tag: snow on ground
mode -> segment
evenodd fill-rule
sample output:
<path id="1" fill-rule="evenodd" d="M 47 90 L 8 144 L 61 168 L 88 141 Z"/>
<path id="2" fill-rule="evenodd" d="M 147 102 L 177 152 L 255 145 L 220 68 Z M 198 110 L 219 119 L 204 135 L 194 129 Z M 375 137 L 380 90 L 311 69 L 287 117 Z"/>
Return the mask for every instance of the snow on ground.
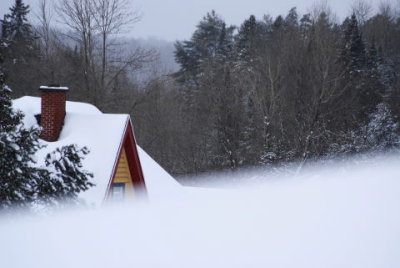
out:
<path id="1" fill-rule="evenodd" d="M 332 177 L 336 179 L 346 175 L 355 167 L 361 167 L 375 170 L 375 168 L 379 169 L 381 164 L 388 158 L 393 158 L 393 155 L 400 155 L 400 150 L 396 150 L 383 154 L 374 153 L 362 154 L 351 157 L 344 157 L 335 159 L 331 158 L 322 159 L 316 163 L 310 160 L 303 165 L 299 173 L 300 162 L 283 163 L 279 165 L 269 165 L 249 167 L 244 167 L 233 170 L 224 170 L 199 173 L 195 175 L 184 175 L 175 177 L 182 185 L 189 186 L 215 188 L 232 188 L 243 187 L 243 183 L 249 186 L 254 185 L 256 186 L 264 182 L 272 183 L 276 182 L 281 183 L 288 180 L 292 183 L 294 178 L 299 179 L 319 178 Z"/>
<path id="2" fill-rule="evenodd" d="M 175 191 L 175 187 L 165 188 L 163 199 L 151 200 L 147 203 L 127 204 L 95 210 L 69 211 L 46 217 L 31 216 L 8 218 L 0 218 L 0 267 L 14 268 L 31 267 L 85 268 L 92 267 L 153 267 L 219 267 L 275 267 L 325 267 L 349 267 L 353 268 L 400 267 L 400 155 L 393 155 L 360 162 L 310 168 L 295 178 L 278 179 L 259 181 L 240 188 L 228 189 L 211 189 L 183 187 L 181 191 Z"/>

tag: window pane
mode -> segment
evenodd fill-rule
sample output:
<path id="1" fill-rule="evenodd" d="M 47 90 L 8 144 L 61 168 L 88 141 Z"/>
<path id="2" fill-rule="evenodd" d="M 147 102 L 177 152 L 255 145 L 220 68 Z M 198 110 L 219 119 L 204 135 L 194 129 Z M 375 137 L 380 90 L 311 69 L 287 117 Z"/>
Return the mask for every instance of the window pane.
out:
<path id="1" fill-rule="evenodd" d="M 119 183 L 117 184 L 113 184 L 112 187 L 112 200 L 115 201 L 122 201 L 124 200 L 124 196 L 125 184 L 123 183 Z"/>

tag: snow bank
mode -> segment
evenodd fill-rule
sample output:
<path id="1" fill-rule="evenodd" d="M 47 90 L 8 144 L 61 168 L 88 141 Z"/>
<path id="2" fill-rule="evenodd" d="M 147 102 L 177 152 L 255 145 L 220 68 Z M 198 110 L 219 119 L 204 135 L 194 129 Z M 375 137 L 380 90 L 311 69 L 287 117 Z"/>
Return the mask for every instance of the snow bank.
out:
<path id="1" fill-rule="evenodd" d="M 217 190 L 186 188 L 182 191 L 171 194 L 169 198 L 135 206 L 130 205 L 99 210 L 67 212 L 57 216 L 44 218 L 2 219 L 0 225 L 0 267 L 80 268 L 95 267 L 142 267 L 200 268 L 208 267 L 251 268 L 279 267 L 307 268 L 311 267 L 338 268 L 400 267 L 399 243 L 400 239 L 400 154 L 391 157 L 374 159 L 369 162 L 349 165 L 335 165 L 331 167 L 314 167 L 299 177 L 257 183 L 241 189 Z"/>
<path id="2" fill-rule="evenodd" d="M 176 192 L 182 191 L 182 186 L 169 174 L 148 155 L 143 149 L 138 146 L 138 152 L 142 166 L 143 171 L 145 178 L 146 186 L 149 196 L 153 200 L 163 198 L 167 199 L 172 195 L 176 194 Z"/>

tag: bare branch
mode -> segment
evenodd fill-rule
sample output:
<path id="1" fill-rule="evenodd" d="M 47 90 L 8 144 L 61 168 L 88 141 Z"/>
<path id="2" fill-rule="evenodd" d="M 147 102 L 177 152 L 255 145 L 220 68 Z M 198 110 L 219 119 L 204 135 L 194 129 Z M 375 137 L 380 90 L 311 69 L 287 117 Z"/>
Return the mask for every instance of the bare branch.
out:
<path id="1" fill-rule="evenodd" d="M 366 0 L 356 0 L 352 3 L 351 7 L 351 11 L 356 17 L 359 24 L 360 25 L 364 25 L 366 21 L 370 18 L 372 11 L 372 6 L 370 2 Z"/>

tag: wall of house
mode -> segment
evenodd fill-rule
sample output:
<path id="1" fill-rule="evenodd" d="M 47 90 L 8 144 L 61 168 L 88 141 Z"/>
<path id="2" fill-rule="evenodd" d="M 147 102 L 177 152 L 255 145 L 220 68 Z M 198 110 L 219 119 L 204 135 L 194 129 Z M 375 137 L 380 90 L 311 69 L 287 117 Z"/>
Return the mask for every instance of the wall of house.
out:
<path id="1" fill-rule="evenodd" d="M 121 156 L 120 157 L 117 167 L 115 177 L 113 181 L 113 183 L 125 183 L 125 191 L 126 197 L 132 197 L 134 193 L 134 190 L 131 176 L 127 159 L 126 155 L 125 148 L 122 148 Z"/>

